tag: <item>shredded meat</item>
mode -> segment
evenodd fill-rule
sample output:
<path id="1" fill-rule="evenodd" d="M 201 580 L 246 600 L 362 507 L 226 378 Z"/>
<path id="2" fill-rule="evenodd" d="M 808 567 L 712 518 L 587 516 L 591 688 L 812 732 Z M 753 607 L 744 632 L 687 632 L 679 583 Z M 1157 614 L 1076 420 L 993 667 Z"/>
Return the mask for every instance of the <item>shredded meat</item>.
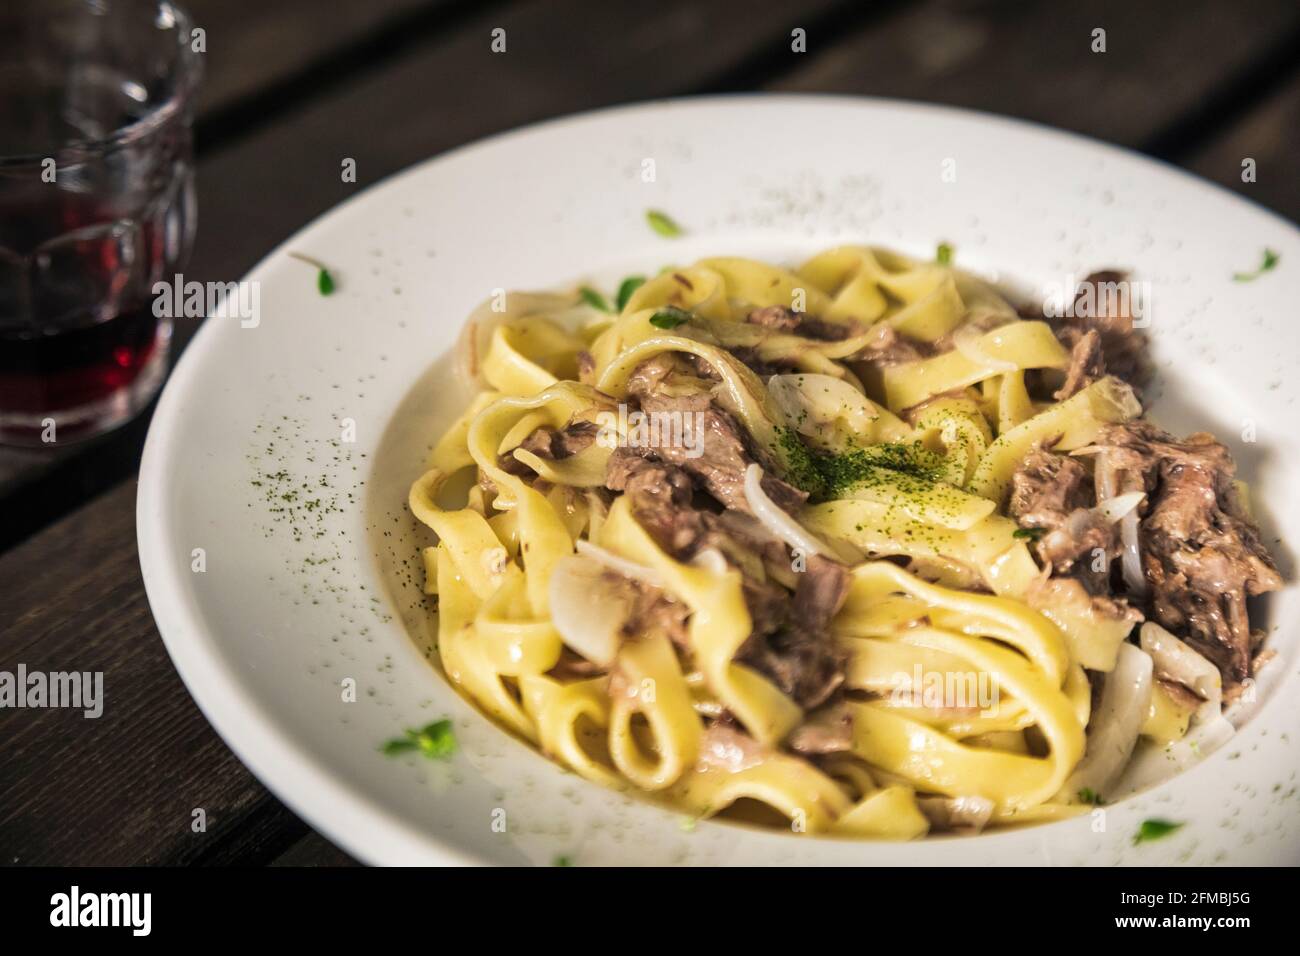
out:
<path id="1" fill-rule="evenodd" d="M 605 671 L 605 667 L 588 660 L 567 647 L 562 647 L 560 657 L 556 664 L 546 673 L 552 678 L 563 681 L 584 680 L 597 676 Z"/>
<path id="2" fill-rule="evenodd" d="M 783 307 L 773 305 L 751 311 L 746 318 L 749 323 L 780 331 L 823 341 L 838 341 L 846 338 L 855 331 L 850 325 L 828 321 Z"/>
<path id="3" fill-rule="evenodd" d="M 843 682 L 847 660 L 826 629 L 842 605 L 848 589 L 848 573 L 841 565 L 817 555 L 808 558 L 804 573 L 790 572 L 791 559 L 785 547 L 748 514 L 732 512 L 718 514 L 694 507 L 693 485 L 685 470 L 663 462 L 644 459 L 627 449 L 619 449 L 611 456 L 606 473 L 606 486 L 626 494 L 637 522 L 669 553 L 680 561 L 690 561 L 710 549 L 741 571 L 742 592 L 752 623 L 751 633 L 735 658 L 761 672 L 806 709 L 826 702 Z M 794 595 L 767 571 L 769 567 L 785 571 L 794 581 Z"/>
<path id="4" fill-rule="evenodd" d="M 1073 607 L 1077 613 L 1102 619 L 1137 624 L 1144 616 L 1123 598 L 1112 595 L 1111 570 L 1122 549 L 1117 527 L 1090 510 L 1096 498 L 1092 477 L 1078 459 L 1050 451 L 1051 442 L 1034 446 L 1014 474 L 1007 512 L 1023 527 L 1045 531 L 1031 546 L 1048 574 L 1035 584 L 1029 598 L 1033 607 Z"/>
<path id="5" fill-rule="evenodd" d="M 790 749 L 806 755 L 820 755 L 847 751 L 851 749 L 853 742 L 853 730 L 852 713 L 846 705 L 841 703 L 828 706 L 807 717 L 806 721 L 792 732 L 785 742 Z"/>
<path id="6" fill-rule="evenodd" d="M 713 769 L 736 773 L 761 763 L 767 752 L 756 740 L 744 733 L 730 720 L 722 719 L 713 722 L 706 728 L 701 738 L 698 762 L 700 769 Z"/>
<path id="7" fill-rule="evenodd" d="M 680 649 L 689 650 L 687 631 L 690 609 L 686 604 L 671 597 L 661 588 L 618 576 L 621 582 L 626 582 L 632 602 L 624 628 L 624 637 L 631 638 L 646 634 L 664 634 Z"/>
<path id="8" fill-rule="evenodd" d="M 634 517 L 660 546 L 679 559 L 694 553 L 706 531 L 702 513 L 691 507 L 694 490 L 689 474 L 678 468 L 643 458 L 630 449 L 620 447 L 610 457 L 606 471 L 606 488 L 623 492 L 628 496 Z"/>
<path id="9" fill-rule="evenodd" d="M 980 832 L 988 823 L 995 808 L 993 802 L 979 795 L 952 797 L 924 796 L 917 798 L 917 806 L 935 830 L 957 832 Z"/>
<path id="10" fill-rule="evenodd" d="M 1148 340 L 1146 335 L 1134 327 L 1134 320 L 1121 293 L 1130 290 L 1126 274 L 1116 271 L 1106 270 L 1091 274 L 1080 283 L 1073 309 L 1074 315 L 1052 319 L 1053 330 L 1058 339 L 1072 351 L 1072 373 L 1076 362 L 1081 362 L 1080 374 L 1086 371 L 1089 363 L 1124 380 L 1138 390 L 1151 378 L 1152 366 L 1147 352 Z M 1093 359 L 1087 355 L 1092 346 L 1082 343 L 1091 331 L 1099 335 L 1100 354 Z"/>
<path id="11" fill-rule="evenodd" d="M 593 444 L 600 429 L 595 422 L 579 420 L 571 423 L 561 430 L 547 426 L 542 426 L 533 431 L 518 447 L 548 461 L 561 460 L 575 455 Z M 533 470 L 513 456 L 513 452 L 499 456 L 498 465 L 507 473 L 524 476 L 533 474 Z"/>
<path id="12" fill-rule="evenodd" d="M 1187 710 L 1194 710 L 1203 703 L 1202 699 L 1193 691 L 1177 681 L 1156 676 L 1157 681 L 1167 694 Z"/>
<path id="13" fill-rule="evenodd" d="M 1062 401 L 1071 397 L 1107 374 L 1101 336 L 1095 329 L 1090 329 L 1075 340 L 1071 350 L 1070 364 L 1067 371 L 1065 383 L 1052 395 L 1056 400 Z"/>
<path id="14" fill-rule="evenodd" d="M 706 514 L 706 523 L 723 534 L 710 543 L 719 547 L 727 558 L 739 567 L 760 566 L 770 575 L 793 587 L 795 573 L 792 569 L 789 552 L 784 542 L 777 538 L 752 515 L 736 511 L 725 511 L 718 515 Z"/>
<path id="15" fill-rule="evenodd" d="M 1053 452 L 1039 444 L 1034 447 L 1013 474 L 1008 512 L 1024 528 L 1038 529 L 1044 532 L 1032 545 L 1040 560 L 1058 573 L 1068 573 L 1079 561 L 1085 566 L 1079 570 L 1095 574 L 1105 572 L 1092 570 L 1093 558 L 1099 554 L 1104 556 L 1103 566 L 1108 566 L 1109 560 L 1119 555 L 1120 543 L 1116 526 L 1090 511 L 1095 499 L 1092 479 L 1084 465 L 1077 459 Z M 1093 581 L 1093 590 L 1100 591 L 1099 582 Z"/>
<path id="16" fill-rule="evenodd" d="M 870 334 L 864 347 L 853 357 L 854 361 L 865 362 L 877 367 L 886 367 L 914 361 L 926 356 L 919 343 L 912 342 L 899 335 L 893 327 L 886 322 L 878 322 L 870 328 Z"/>
<path id="17" fill-rule="evenodd" d="M 664 461 L 681 467 L 725 507 L 749 512 L 749 505 L 743 490 L 745 470 L 758 457 L 750 447 L 745 434 L 730 414 L 717 406 L 711 394 L 691 385 L 699 380 L 690 375 L 686 380 L 676 374 L 677 361 L 671 354 L 664 354 L 641 364 L 629 379 L 629 391 L 639 402 L 643 413 L 654 416 L 680 416 L 684 436 L 689 423 L 691 442 L 661 443 L 657 447 L 634 449 L 647 457 Z M 763 478 L 762 487 L 779 507 L 790 511 L 806 501 L 807 495 L 769 472 Z"/>
<path id="18" fill-rule="evenodd" d="M 1052 443 L 1040 443 L 1032 449 L 1013 475 L 1008 511 L 1023 526 L 1049 529 L 1060 526 L 1073 510 L 1091 505 L 1093 501 L 1092 480 L 1083 464 L 1076 459 L 1049 450 Z"/>
<path id="19" fill-rule="evenodd" d="M 1233 481 L 1235 466 L 1226 448 L 1207 433 L 1196 433 L 1180 441 L 1143 420 L 1105 427 L 1094 443 L 1100 450 L 1096 468 L 1106 470 L 1117 491 L 1143 490 L 1148 497 L 1140 528 L 1143 570 L 1149 589 L 1149 611 L 1159 623 L 1180 636 L 1219 667 L 1227 683 L 1241 682 L 1250 675 L 1252 640 L 1246 606 L 1247 597 L 1278 589 L 1283 582 L 1256 526 L 1239 501 Z"/>
<path id="20" fill-rule="evenodd" d="M 812 709 L 826 702 L 845 680 L 846 655 L 827 633 L 829 622 L 842 606 L 847 595 L 849 576 L 843 566 L 819 556 L 811 556 L 806 569 L 799 577 L 792 604 L 788 606 L 784 625 L 765 633 L 760 629 L 755 631 L 737 653 L 736 660 L 757 669 L 805 709 Z"/>
<path id="21" fill-rule="evenodd" d="M 778 330 L 791 332 L 799 327 L 801 320 L 801 315 L 781 306 L 769 306 L 751 311 L 746 318 L 749 323 Z"/>
<path id="22" fill-rule="evenodd" d="M 767 361 L 762 358 L 757 348 L 746 346 L 735 346 L 728 349 L 729 353 L 761 378 L 766 379 L 774 375 L 789 373 L 797 368 L 797 364 L 793 360 L 787 361 Z"/>
<path id="23" fill-rule="evenodd" d="M 716 550 L 731 564 L 742 571 L 743 594 L 757 633 L 766 633 L 783 623 L 790 596 L 780 585 L 768 578 L 760 554 L 738 537 L 734 522 L 726 516 L 698 509 L 693 506 L 693 485 L 686 471 L 674 466 L 642 458 L 630 450 L 621 448 L 612 455 L 607 467 L 606 482 L 608 488 L 625 492 L 637 521 L 662 548 L 678 560 L 689 561 L 707 549 Z M 779 561 L 789 564 L 783 545 L 776 542 L 781 549 Z"/>

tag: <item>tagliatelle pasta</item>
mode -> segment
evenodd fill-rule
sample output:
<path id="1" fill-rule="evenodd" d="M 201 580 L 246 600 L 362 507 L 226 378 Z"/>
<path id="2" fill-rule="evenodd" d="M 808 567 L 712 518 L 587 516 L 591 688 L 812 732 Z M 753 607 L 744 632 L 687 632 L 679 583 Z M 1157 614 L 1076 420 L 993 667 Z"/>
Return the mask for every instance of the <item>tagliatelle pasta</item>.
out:
<path id="1" fill-rule="evenodd" d="M 512 294 L 475 312 L 462 343 L 461 370 L 476 389 L 463 414 L 434 444 L 428 471 L 410 486 L 409 509 L 436 537 L 423 553 L 427 593 L 437 602 L 439 659 L 449 680 L 495 721 L 589 781 L 638 791 L 695 816 L 728 815 L 808 832 L 890 840 L 1070 816 L 1115 780 L 1087 778 L 1098 733 L 1133 749 L 1134 714 L 1120 730 L 1092 711 L 1093 687 L 1140 650 L 1131 641 L 1146 595 L 1121 583 L 1108 562 L 1127 547 L 1119 532 L 1151 509 L 1149 481 L 1134 493 L 1127 459 L 1097 459 L 1142 413 L 1133 388 L 1103 368 L 1099 333 L 1021 316 L 994 288 L 946 263 L 917 261 L 885 250 L 841 246 L 791 268 L 720 256 L 632 283 L 618 312 L 600 312 L 603 295 Z M 1168 689 L 1154 696 L 1144 733 L 1165 742 L 1187 731 L 1191 709 Z M 1173 637 L 1150 645 L 1199 675 L 1190 695 L 1205 687 L 1206 660 Z"/>

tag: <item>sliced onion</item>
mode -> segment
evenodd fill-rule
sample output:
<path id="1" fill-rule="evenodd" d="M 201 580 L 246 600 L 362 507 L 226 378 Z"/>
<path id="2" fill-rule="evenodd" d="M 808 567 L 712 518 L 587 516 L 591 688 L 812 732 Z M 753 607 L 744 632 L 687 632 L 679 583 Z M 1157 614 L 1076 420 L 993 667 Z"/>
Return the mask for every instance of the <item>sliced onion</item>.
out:
<path id="1" fill-rule="evenodd" d="M 722 575 L 728 573 L 730 567 L 724 555 L 716 548 L 704 548 L 694 556 L 690 563 L 694 566 L 698 567 L 717 575 Z"/>
<path id="2" fill-rule="evenodd" d="M 1116 496 L 1104 498 L 1092 511 L 1111 524 L 1118 521 L 1122 546 L 1121 563 L 1123 575 L 1128 591 L 1135 596 L 1143 596 L 1146 591 L 1146 583 L 1141 561 L 1139 542 L 1139 519 L 1136 508 L 1146 496 L 1143 492 L 1135 491 Z"/>
<path id="3" fill-rule="evenodd" d="M 1286 669 L 1280 655 L 1266 653 L 1255 658 L 1252 668 L 1252 678 L 1255 693 L 1249 697 L 1243 694 L 1225 708 L 1224 718 L 1237 730 L 1257 711 L 1264 701 L 1270 699 L 1274 689 L 1286 675 Z"/>
<path id="4" fill-rule="evenodd" d="M 970 324 L 964 324 L 953 332 L 952 339 L 955 350 L 974 364 L 995 372 L 1003 373 L 1016 371 L 1020 368 L 1016 363 L 993 357 L 983 350 L 979 343 L 987 331 Z"/>
<path id="5" fill-rule="evenodd" d="M 751 511 L 768 531 L 792 548 L 799 549 L 806 555 L 827 555 L 830 549 L 774 503 L 761 487 L 763 469 L 756 463 L 751 463 L 745 472 L 744 492 Z"/>
<path id="6" fill-rule="evenodd" d="M 604 666 L 612 665 L 623 638 L 623 628 L 631 612 L 632 600 L 627 584 L 610 577 L 605 566 L 583 555 L 569 555 L 559 560 L 554 567 L 549 584 L 550 617 L 565 645 L 588 661 Z"/>
<path id="7" fill-rule="evenodd" d="M 1084 448 L 1074 450 L 1071 454 L 1076 456 L 1081 455 L 1096 455 L 1097 459 L 1094 465 L 1094 477 L 1097 484 L 1098 499 L 1109 499 L 1115 497 L 1116 492 L 1113 469 L 1109 468 L 1105 459 L 1105 448 L 1098 446 L 1089 446 Z"/>
<path id="8" fill-rule="evenodd" d="M 663 580 L 655 570 L 622 557 L 611 551 L 584 539 L 579 539 L 576 545 L 577 553 L 626 577 L 656 587 L 664 587 Z"/>
<path id="9" fill-rule="evenodd" d="M 880 416 L 880 410 L 860 391 L 841 379 L 828 375 L 812 373 L 792 373 L 773 376 L 767 380 L 768 393 L 788 426 L 804 434 L 816 436 L 841 419 L 850 432 L 866 432 Z"/>
<path id="10" fill-rule="evenodd" d="M 1123 576 L 1129 593 L 1139 597 L 1146 594 L 1147 584 L 1143 570 L 1139 545 L 1139 533 L 1138 516 L 1136 511 L 1129 511 L 1120 520 L 1120 531 L 1123 548 L 1121 563 Z"/>
<path id="11" fill-rule="evenodd" d="M 1145 493 L 1136 491 L 1102 500 L 1093 511 L 1109 523 L 1113 523 L 1122 519 L 1130 513 L 1134 511 L 1145 497 Z"/>
<path id="12" fill-rule="evenodd" d="M 1148 621 L 1141 626 L 1139 639 L 1142 649 L 1152 657 L 1157 675 L 1180 684 L 1200 696 L 1205 702 L 1197 711 L 1197 723 L 1204 722 L 1220 715 L 1222 711 L 1222 677 L 1217 667 L 1201 654 L 1158 624 Z"/>
<path id="13" fill-rule="evenodd" d="M 1147 652 L 1129 643 L 1120 645 L 1115 668 L 1105 676 L 1100 703 L 1093 715 L 1085 755 L 1062 789 L 1061 798 L 1067 801 L 1076 801 L 1081 790 L 1089 790 L 1104 797 L 1118 779 L 1129 761 L 1141 730 L 1148 717 L 1153 689 L 1153 661 Z"/>
<path id="14" fill-rule="evenodd" d="M 1119 518 L 1119 525 L 1122 548 L 1121 561 L 1122 574 L 1128 591 L 1137 598 L 1146 594 L 1147 584 L 1142 566 L 1139 536 L 1139 522 L 1136 503 L 1122 512 Z M 1141 493 L 1136 491 L 1116 496 L 1114 471 L 1109 466 L 1105 456 L 1105 448 L 1089 447 L 1075 450 L 1072 454 L 1077 455 L 1084 453 L 1097 454 L 1094 473 L 1099 496 L 1103 504 L 1113 502 L 1118 503 L 1139 495 L 1137 502 L 1141 501 Z"/>

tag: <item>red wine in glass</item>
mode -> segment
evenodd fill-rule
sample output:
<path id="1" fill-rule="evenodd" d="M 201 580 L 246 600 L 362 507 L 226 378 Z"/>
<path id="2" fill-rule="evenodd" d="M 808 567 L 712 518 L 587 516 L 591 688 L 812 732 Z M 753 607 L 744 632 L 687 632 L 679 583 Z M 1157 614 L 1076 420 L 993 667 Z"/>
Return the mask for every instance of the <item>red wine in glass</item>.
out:
<path id="1" fill-rule="evenodd" d="M 0 16 L 0 160 L 0 441 L 23 444 L 54 444 L 102 432 L 130 418 L 152 398 L 165 373 L 173 319 L 155 314 L 153 287 L 169 280 L 183 267 L 192 243 L 195 221 L 191 161 L 190 102 L 199 69 L 189 46 L 190 24 L 181 11 L 157 0 L 122 0 L 97 13 L 71 0 L 20 0 Z"/>

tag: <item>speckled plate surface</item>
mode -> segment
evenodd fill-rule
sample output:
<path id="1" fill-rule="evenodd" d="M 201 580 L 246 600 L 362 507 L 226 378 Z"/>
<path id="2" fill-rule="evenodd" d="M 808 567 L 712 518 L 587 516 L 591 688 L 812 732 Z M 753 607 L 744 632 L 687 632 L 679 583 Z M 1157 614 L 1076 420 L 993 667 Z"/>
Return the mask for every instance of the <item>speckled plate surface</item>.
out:
<path id="1" fill-rule="evenodd" d="M 779 95 L 656 103 L 552 121 L 458 150 L 385 181 L 316 221 L 270 255 L 247 277 L 260 285 L 260 324 L 211 317 L 167 384 L 149 435 L 139 483 L 138 534 L 145 583 L 162 636 L 191 693 L 228 744 L 277 796 L 356 857 L 372 863 L 525 862 L 741 864 L 1276 863 L 1300 861 L 1300 600 L 1292 585 L 1263 610 L 1277 658 L 1237 736 L 1192 768 L 1089 817 L 1026 829 L 902 845 L 823 839 L 706 822 L 684 827 L 680 815 L 580 780 L 507 735 L 456 695 L 428 659 L 415 529 L 403 503 L 433 438 L 465 401 L 450 377 L 450 353 L 466 314 L 496 288 L 531 289 L 616 278 L 709 254 L 742 253 L 792 262 L 833 242 L 864 241 L 928 256 L 939 239 L 953 243 L 960 265 L 1032 293 L 1106 265 L 1132 269 L 1152 290 L 1151 326 L 1160 376 L 1153 416 L 1173 429 L 1209 428 L 1236 454 L 1269 542 L 1300 542 L 1300 447 L 1296 442 L 1300 234 L 1292 224 L 1174 169 L 1078 137 L 984 115 L 885 101 Z M 377 746 L 403 729 L 450 715 L 462 748 L 448 763 L 380 755 Z M 1167 839 L 1134 847 L 1131 836 L 1152 815 L 1186 824 Z M 317 292 L 315 271 L 286 253 L 313 255 L 331 266 L 339 288 L 327 299 Z M 645 209 L 667 210 L 688 233 L 668 241 L 645 227 Z M 1234 282 L 1233 272 L 1255 268 L 1265 247 L 1281 255 L 1277 267 L 1253 282 Z M 1290 548 L 1277 543 L 1283 572 L 1295 580 Z M 645 160 L 654 159 L 655 182 L 642 179 Z"/>

